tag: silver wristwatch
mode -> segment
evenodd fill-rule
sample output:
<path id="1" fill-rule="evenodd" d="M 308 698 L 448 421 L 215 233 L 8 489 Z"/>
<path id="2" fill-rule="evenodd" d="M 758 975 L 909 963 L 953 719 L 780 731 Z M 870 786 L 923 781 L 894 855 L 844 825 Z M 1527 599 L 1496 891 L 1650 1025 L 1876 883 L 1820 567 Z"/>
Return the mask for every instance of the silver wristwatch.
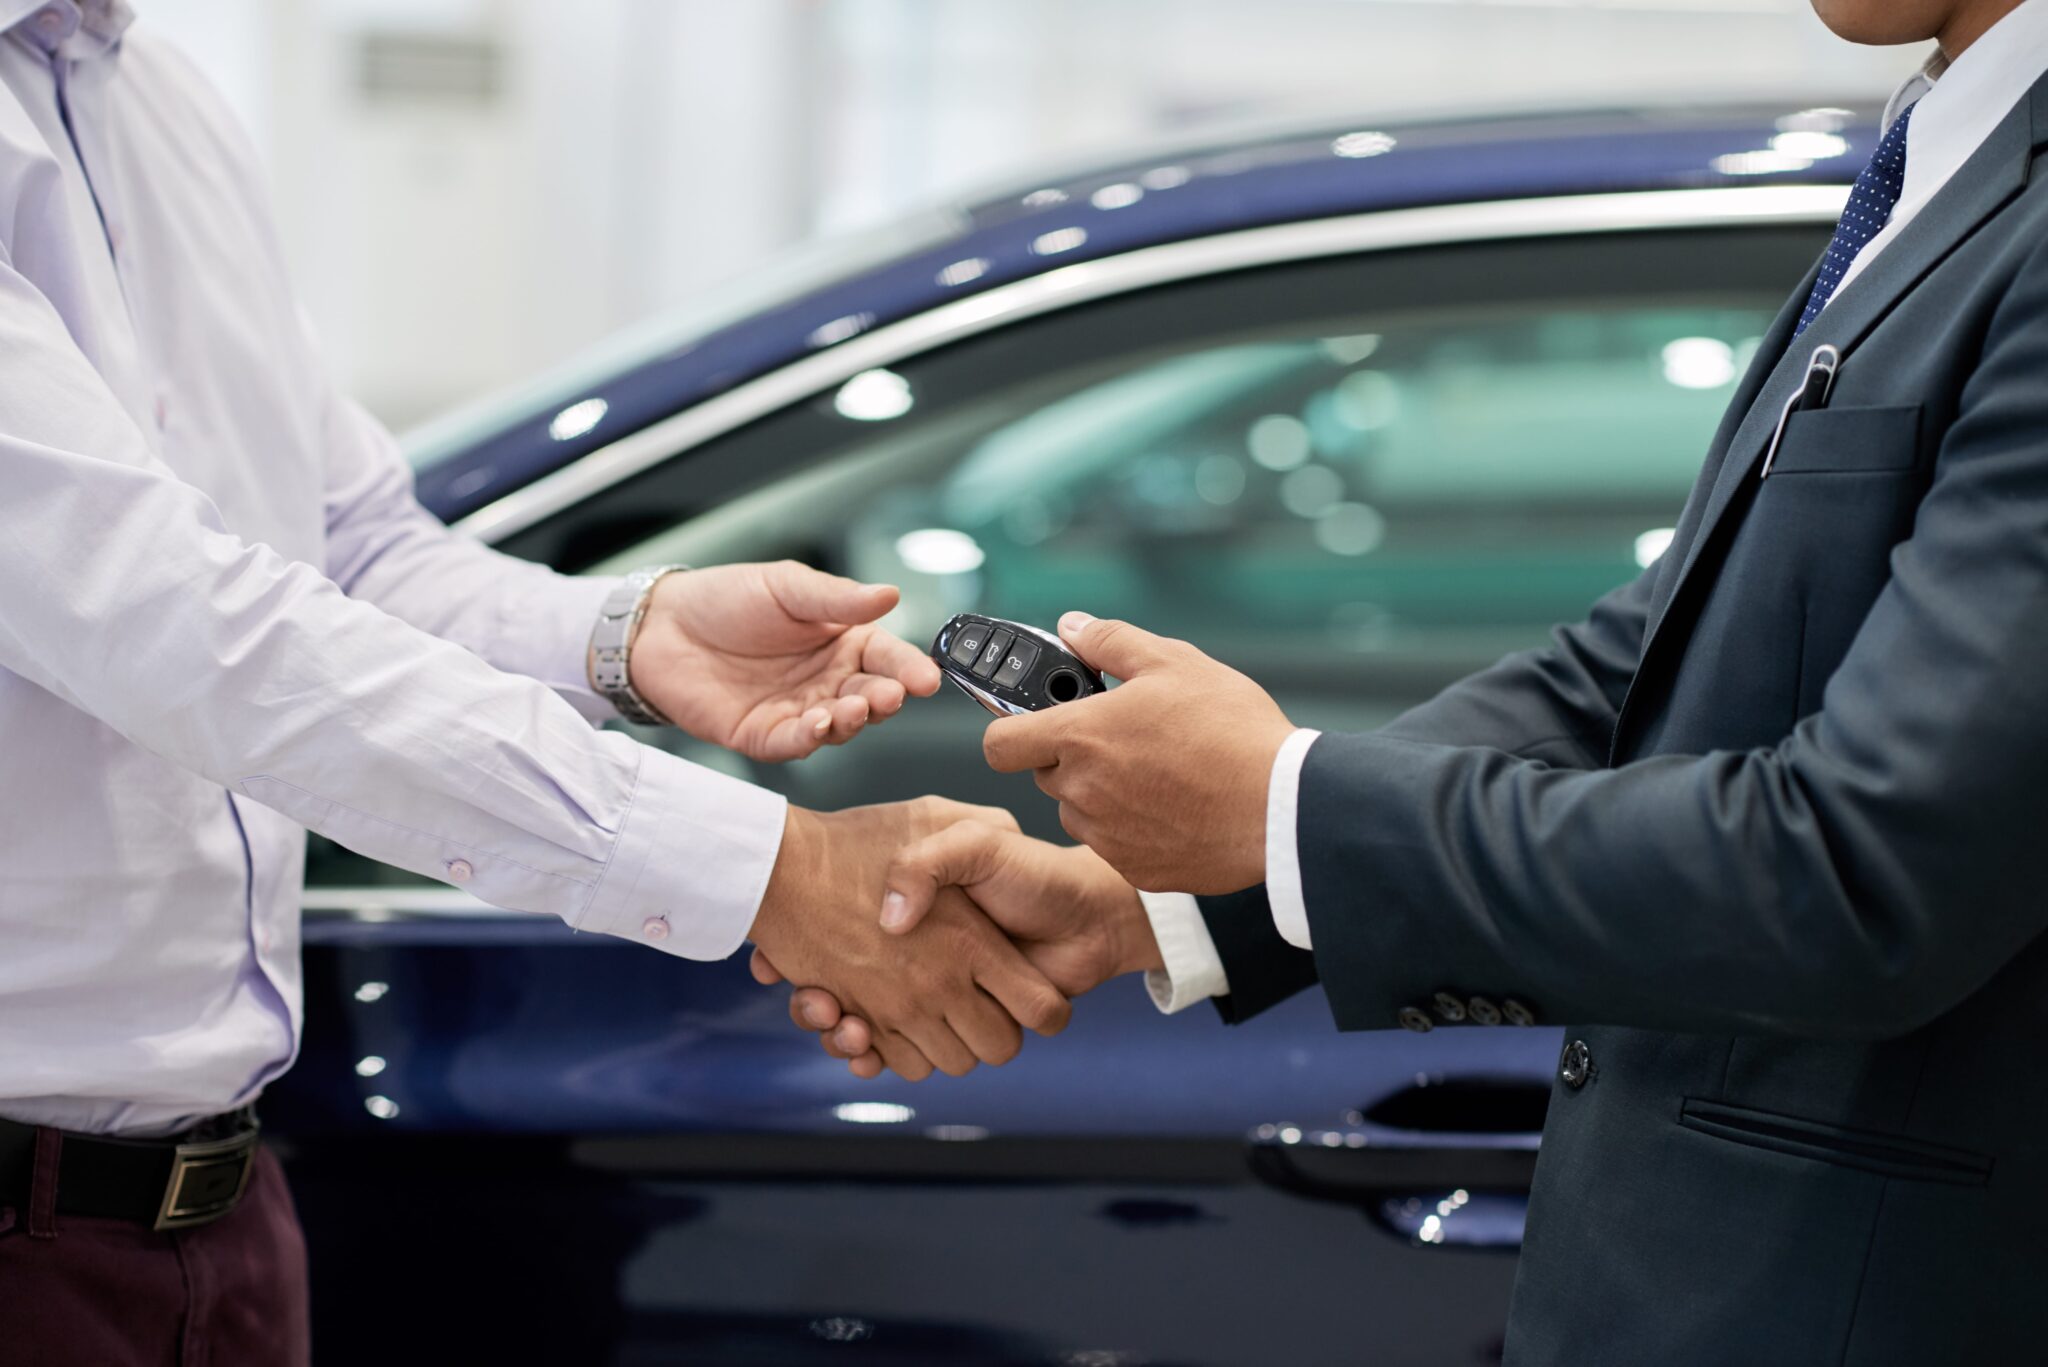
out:
<path id="1" fill-rule="evenodd" d="M 623 717 L 638 724 L 656 726 L 673 724 L 634 690 L 630 678 L 630 654 L 658 580 L 670 573 L 689 570 L 688 565 L 672 564 L 641 569 L 628 574 L 606 598 L 590 640 L 590 677 L 595 690 L 610 702 Z"/>

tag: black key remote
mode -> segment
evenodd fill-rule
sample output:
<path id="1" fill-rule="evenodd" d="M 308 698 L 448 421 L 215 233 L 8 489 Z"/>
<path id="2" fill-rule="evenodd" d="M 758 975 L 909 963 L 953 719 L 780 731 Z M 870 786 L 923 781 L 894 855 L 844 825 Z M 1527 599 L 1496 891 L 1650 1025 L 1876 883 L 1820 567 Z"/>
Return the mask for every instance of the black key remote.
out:
<path id="1" fill-rule="evenodd" d="M 1105 691 L 1101 676 L 1072 655 L 1056 636 L 1022 623 L 963 613 L 950 619 L 935 637 L 930 654 L 947 678 L 996 715 L 1010 715 L 1035 711 Z"/>

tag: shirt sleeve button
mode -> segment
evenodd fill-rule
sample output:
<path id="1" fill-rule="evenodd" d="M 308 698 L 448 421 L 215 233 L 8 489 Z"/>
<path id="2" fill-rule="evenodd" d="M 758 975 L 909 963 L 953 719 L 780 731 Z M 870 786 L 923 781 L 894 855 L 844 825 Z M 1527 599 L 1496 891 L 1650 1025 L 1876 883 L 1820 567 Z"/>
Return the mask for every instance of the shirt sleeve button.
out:
<path id="1" fill-rule="evenodd" d="M 449 881 L 459 884 L 468 882 L 473 875 L 473 867 L 469 861 L 459 858 L 446 862 L 445 871 Z"/>
<path id="2" fill-rule="evenodd" d="M 666 940 L 670 932 L 670 925 L 664 917 L 649 917 L 643 922 L 642 933 L 646 939 L 656 941 Z"/>

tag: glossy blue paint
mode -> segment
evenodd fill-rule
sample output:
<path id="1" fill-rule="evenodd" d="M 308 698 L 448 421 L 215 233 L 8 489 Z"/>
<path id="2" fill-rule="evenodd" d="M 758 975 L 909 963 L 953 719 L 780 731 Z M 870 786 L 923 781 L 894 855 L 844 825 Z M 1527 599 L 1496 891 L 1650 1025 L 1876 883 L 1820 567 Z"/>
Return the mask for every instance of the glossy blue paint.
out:
<path id="1" fill-rule="evenodd" d="M 1372 156 L 1341 155 L 1378 147 L 1354 126 L 1220 144 L 1057 177 L 955 208 L 952 234 L 721 327 L 676 350 L 625 365 L 603 380 L 520 411 L 419 471 L 421 501 L 446 520 L 457 519 L 607 443 L 819 348 L 820 335 L 839 341 L 959 298 L 1080 261 L 1247 228 L 1423 205 L 1588 193 L 1760 183 L 1848 183 L 1876 143 L 1875 111 L 1853 110 L 1842 153 L 1802 169 L 1759 176 L 1714 170 L 1715 158 L 1766 148 L 1783 118 L 1799 104 L 1708 110 L 1573 115 L 1383 127 L 1393 146 Z M 605 414 L 588 430 L 559 441 L 547 429 L 566 403 L 602 398 Z M 964 260 L 984 263 L 979 274 L 954 286 L 941 273 Z M 1048 254 L 1046 238 L 1079 229 L 1083 240 Z"/>
<path id="2" fill-rule="evenodd" d="M 762 991 L 741 960 L 695 964 L 533 918 L 371 923 L 308 921 L 308 1032 L 299 1062 L 266 1104 L 292 1132 L 752 1133 L 801 1135 L 1152 1136 L 1245 1141 L 1260 1124 L 1355 1133 L 1392 1148 L 1454 1140 L 1462 1147 L 1532 1147 L 1533 1135 L 1426 1136 L 1376 1128 L 1354 1114 L 1422 1080 L 1481 1076 L 1547 1086 L 1560 1046 L 1555 1030 L 1502 1027 L 1339 1035 L 1319 994 L 1307 994 L 1239 1028 L 1223 1029 L 1207 1007 L 1164 1018 L 1136 980 L 1111 985 L 1077 1002 L 1072 1026 L 1057 1040 L 1030 1040 L 1018 1061 L 956 1079 L 857 1081 L 789 1022 L 784 991 Z M 382 1061 L 367 1077 L 358 1067 L 365 1058 Z"/>

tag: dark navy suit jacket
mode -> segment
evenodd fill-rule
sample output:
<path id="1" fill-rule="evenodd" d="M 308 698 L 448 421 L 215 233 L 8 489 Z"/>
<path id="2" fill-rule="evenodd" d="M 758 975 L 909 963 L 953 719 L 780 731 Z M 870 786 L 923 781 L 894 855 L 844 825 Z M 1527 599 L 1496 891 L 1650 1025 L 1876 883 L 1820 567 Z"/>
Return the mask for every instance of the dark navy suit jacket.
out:
<path id="1" fill-rule="evenodd" d="M 1203 902 L 1234 990 L 1224 1014 L 1238 1019 L 1319 980 L 1343 1029 L 1390 1028 L 1408 1007 L 1443 1021 L 1435 994 L 1518 1002 L 1584 1048 L 1554 1084 L 1510 1326 L 1510 1364 L 1976 1364 L 2048 1362 L 2048 507 L 2048 85 L 2044 79 L 1924 210 L 1792 341 L 1811 275 L 1775 323 L 1722 425 L 1666 555 L 1542 650 L 1509 658 L 1371 735 L 1324 735 L 1301 774 L 1298 841 L 1314 955 L 1279 940 L 1258 890 Z M 1792 418 L 1768 478 L 1759 469 L 1785 403 L 1821 343 L 1843 355 L 1830 403 Z"/>

